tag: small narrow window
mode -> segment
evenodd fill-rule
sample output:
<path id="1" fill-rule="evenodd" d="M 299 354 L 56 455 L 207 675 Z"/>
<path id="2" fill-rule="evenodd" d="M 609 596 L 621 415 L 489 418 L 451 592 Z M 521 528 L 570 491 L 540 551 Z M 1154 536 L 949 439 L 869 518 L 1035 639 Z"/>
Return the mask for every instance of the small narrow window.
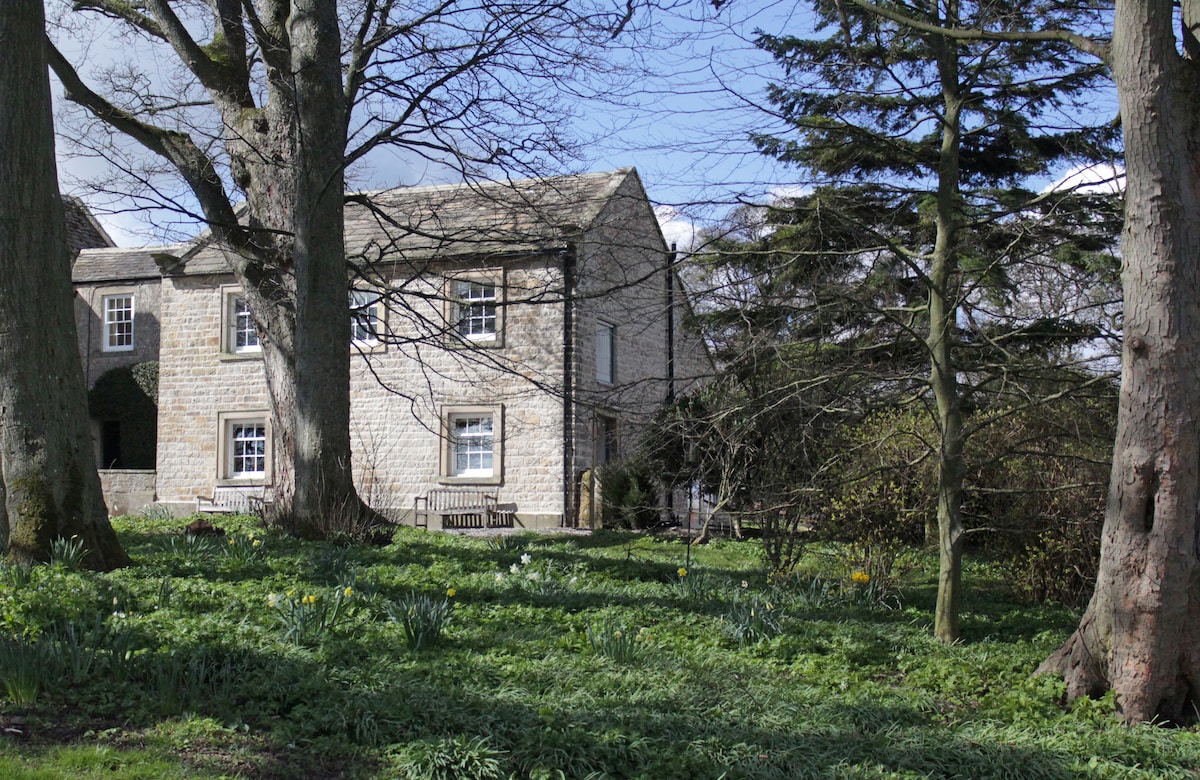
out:
<path id="1" fill-rule="evenodd" d="M 497 337 L 497 287 L 493 282 L 478 280 L 459 280 L 454 283 L 455 330 L 461 338 L 469 340 L 491 340 Z"/>
<path id="2" fill-rule="evenodd" d="M 131 351 L 134 346 L 134 298 L 132 294 L 103 296 L 104 332 L 103 351 Z"/>
<path id="3" fill-rule="evenodd" d="M 602 322 L 597 325 L 596 342 L 596 380 L 602 384 L 611 385 L 615 383 L 616 373 L 616 355 L 615 326 Z"/>
<path id="4" fill-rule="evenodd" d="M 596 418 L 595 444 L 596 448 L 596 464 L 603 465 L 614 462 L 618 457 L 618 433 L 617 420 L 612 417 L 601 415 Z"/>
<path id="5" fill-rule="evenodd" d="M 380 296 L 376 293 L 359 290 L 351 290 L 349 294 L 349 302 L 351 314 L 351 339 L 354 344 L 360 346 L 373 346 L 380 343 Z"/>
<path id="6" fill-rule="evenodd" d="M 229 341 L 230 352 L 239 353 L 260 352 L 261 348 L 258 335 L 254 321 L 245 298 L 237 295 L 230 296 L 229 315 L 230 336 Z"/>

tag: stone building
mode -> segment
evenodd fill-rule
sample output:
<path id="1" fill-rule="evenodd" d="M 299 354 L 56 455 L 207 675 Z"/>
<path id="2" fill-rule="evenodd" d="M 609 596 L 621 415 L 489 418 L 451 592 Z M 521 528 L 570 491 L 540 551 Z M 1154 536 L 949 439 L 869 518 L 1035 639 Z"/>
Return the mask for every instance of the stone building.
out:
<path id="1" fill-rule="evenodd" d="M 403 520 L 410 519 L 413 499 L 438 487 L 485 491 L 514 508 L 517 525 L 543 528 L 577 521 L 581 474 L 614 458 L 635 441 L 647 419 L 665 400 L 711 370 L 703 345 L 680 326 L 685 306 L 667 247 L 635 170 L 502 183 L 396 189 L 353 196 L 346 207 L 346 245 L 352 292 L 351 426 L 355 476 L 363 499 Z M 157 359 L 154 500 L 181 512 L 194 510 L 197 498 L 225 488 L 270 488 L 272 469 L 271 416 L 256 334 L 221 248 L 203 236 L 186 245 L 137 250 L 86 249 L 74 266 L 81 354 L 92 378 Z M 123 466 L 140 432 L 120 420 L 97 419 L 100 463 L 116 454 Z M 128 511 L 131 503 L 111 478 L 110 505 Z"/>

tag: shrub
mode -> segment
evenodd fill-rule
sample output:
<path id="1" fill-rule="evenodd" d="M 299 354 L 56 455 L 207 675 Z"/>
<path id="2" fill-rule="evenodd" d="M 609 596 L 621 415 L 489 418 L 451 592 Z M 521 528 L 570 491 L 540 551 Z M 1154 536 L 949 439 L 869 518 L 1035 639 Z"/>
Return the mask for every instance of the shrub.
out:
<path id="1" fill-rule="evenodd" d="M 390 767 L 396 771 L 395 776 L 412 780 L 498 780 L 506 776 L 503 770 L 503 752 L 494 748 L 487 737 L 470 737 L 458 735 L 436 740 L 416 740 L 393 749 L 388 756 Z"/>
<path id="2" fill-rule="evenodd" d="M 315 643 L 339 625 L 348 615 L 348 605 L 353 595 L 352 587 L 336 588 L 332 596 L 326 596 L 316 593 L 308 593 L 298 596 L 294 590 L 284 594 L 270 593 L 267 598 L 268 603 L 275 611 L 276 622 L 284 629 L 284 639 L 298 646 L 305 646 Z"/>
<path id="3" fill-rule="evenodd" d="M 748 599 L 736 601 L 725 615 L 726 632 L 741 646 L 758 643 L 779 635 L 782 631 L 781 617 L 771 602 L 755 594 Z"/>
<path id="4" fill-rule="evenodd" d="M 587 636 L 594 655 L 606 657 L 621 664 L 633 661 L 640 657 L 644 646 L 640 641 L 643 631 L 632 632 L 623 623 L 606 621 L 595 626 L 589 623 L 586 629 Z"/>
<path id="5" fill-rule="evenodd" d="M 410 593 L 398 601 L 387 605 L 387 611 L 391 620 L 400 624 L 403 628 L 408 648 L 413 651 L 420 651 L 438 643 L 451 618 L 452 609 L 449 595 L 436 597 L 425 594 Z"/>

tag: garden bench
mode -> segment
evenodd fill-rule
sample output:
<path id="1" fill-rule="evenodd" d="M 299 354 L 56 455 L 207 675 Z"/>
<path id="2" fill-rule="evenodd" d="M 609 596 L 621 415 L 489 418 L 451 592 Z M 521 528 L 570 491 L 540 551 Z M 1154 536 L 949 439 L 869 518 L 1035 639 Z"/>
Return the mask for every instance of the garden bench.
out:
<path id="1" fill-rule="evenodd" d="M 491 527 L 496 520 L 497 506 L 497 496 L 478 490 L 449 489 L 431 489 L 426 495 L 414 497 L 414 526 L 428 529 L 431 517 L 440 518 L 442 529 Z"/>
<path id="2" fill-rule="evenodd" d="M 197 496 L 196 512 L 204 514 L 254 514 L 261 515 L 270 499 L 266 486 L 218 486 L 214 487 L 212 496 Z"/>

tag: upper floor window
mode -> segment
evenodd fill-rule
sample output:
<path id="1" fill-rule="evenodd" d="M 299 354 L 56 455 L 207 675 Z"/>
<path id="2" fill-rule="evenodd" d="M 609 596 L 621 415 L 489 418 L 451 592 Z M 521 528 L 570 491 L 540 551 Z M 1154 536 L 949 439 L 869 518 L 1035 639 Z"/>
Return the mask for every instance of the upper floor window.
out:
<path id="1" fill-rule="evenodd" d="M 494 340 L 498 335 L 497 296 L 497 287 L 494 282 L 487 280 L 454 280 L 453 285 L 455 331 L 461 338 L 474 341 Z"/>
<path id="2" fill-rule="evenodd" d="M 351 340 L 355 345 L 364 346 L 373 346 L 380 343 L 381 325 L 381 307 L 380 296 L 373 292 L 352 289 L 349 294 L 349 303 L 351 314 Z"/>
<path id="3" fill-rule="evenodd" d="M 227 299 L 227 309 L 226 320 L 227 324 L 226 351 L 234 353 L 257 353 L 261 351 L 261 346 L 255 324 L 248 305 L 245 298 L 238 294 L 228 294 Z"/>
<path id="4" fill-rule="evenodd" d="M 103 297 L 102 302 L 104 322 L 103 351 L 131 351 L 134 347 L 133 335 L 134 321 L 134 296 L 128 293 L 123 294 L 107 295 Z"/>
<path id="5" fill-rule="evenodd" d="M 602 384 L 611 385 L 615 383 L 616 375 L 616 349 L 615 326 L 603 322 L 597 324 L 596 341 L 596 380 Z"/>

